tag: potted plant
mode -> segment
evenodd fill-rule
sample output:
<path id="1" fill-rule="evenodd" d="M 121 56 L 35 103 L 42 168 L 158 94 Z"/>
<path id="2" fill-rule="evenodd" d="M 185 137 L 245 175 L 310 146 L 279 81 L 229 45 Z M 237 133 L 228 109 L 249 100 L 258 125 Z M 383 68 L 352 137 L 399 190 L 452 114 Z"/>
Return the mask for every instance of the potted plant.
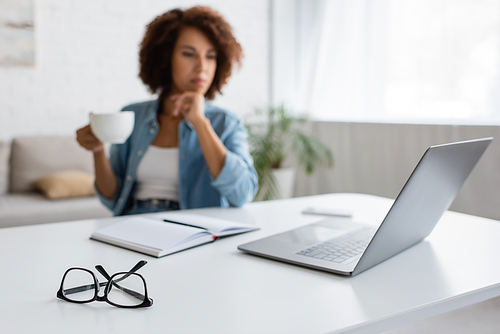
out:
<path id="1" fill-rule="evenodd" d="M 303 169 L 306 175 L 310 175 L 320 166 L 333 167 L 333 159 L 331 150 L 315 138 L 305 134 L 298 129 L 296 125 L 307 122 L 307 117 L 303 115 L 294 116 L 282 105 L 276 108 L 270 108 L 266 110 L 257 109 L 246 121 L 246 125 L 249 135 L 248 139 L 250 147 L 250 152 L 254 160 L 254 166 L 257 172 L 259 180 L 259 190 L 255 200 L 266 200 L 291 197 L 296 172 L 291 168 L 284 168 L 283 163 L 288 153 L 293 152 L 299 167 Z"/>

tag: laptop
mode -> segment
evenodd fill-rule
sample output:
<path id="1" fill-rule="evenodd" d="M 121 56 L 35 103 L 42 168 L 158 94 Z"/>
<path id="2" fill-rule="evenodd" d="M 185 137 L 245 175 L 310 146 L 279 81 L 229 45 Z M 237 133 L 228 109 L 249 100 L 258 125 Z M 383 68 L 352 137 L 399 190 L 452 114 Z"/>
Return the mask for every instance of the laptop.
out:
<path id="1" fill-rule="evenodd" d="M 372 267 L 414 245 L 429 235 L 443 214 L 450 206 L 460 188 L 493 139 L 489 137 L 428 147 L 397 197 L 381 224 L 377 227 L 362 224 L 343 219 L 328 219 L 238 246 L 238 249 L 247 253 L 289 263 L 343 275 L 354 276 Z M 328 239 L 323 238 L 327 235 Z"/>

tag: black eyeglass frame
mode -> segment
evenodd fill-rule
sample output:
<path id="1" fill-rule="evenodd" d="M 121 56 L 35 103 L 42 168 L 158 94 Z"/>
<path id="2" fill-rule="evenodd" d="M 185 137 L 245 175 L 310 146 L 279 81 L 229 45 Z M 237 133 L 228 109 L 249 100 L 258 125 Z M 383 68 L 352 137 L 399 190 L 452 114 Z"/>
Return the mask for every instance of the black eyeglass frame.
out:
<path id="1" fill-rule="evenodd" d="M 138 308 L 149 307 L 153 305 L 153 299 L 148 297 L 147 286 L 143 276 L 134 272 L 136 271 L 148 262 L 141 260 L 129 272 L 118 272 L 110 276 L 101 265 L 96 265 L 95 267 L 107 280 L 107 282 L 99 282 L 94 272 L 88 269 L 79 267 L 73 267 L 66 270 L 61 281 L 60 288 L 56 294 L 57 298 L 64 300 L 68 302 L 80 304 L 89 303 L 94 301 L 105 302 L 116 307 L 123 308 Z M 94 283 L 89 285 L 86 285 L 69 289 L 70 290 L 76 290 L 71 293 L 93 289 L 94 289 L 94 296 L 90 299 L 81 301 L 69 299 L 65 294 L 65 290 L 63 289 L 64 281 L 68 273 L 73 270 L 82 270 L 88 273 L 93 277 Z M 111 291 L 112 285 L 123 291 L 139 299 L 139 295 L 143 301 L 143 303 L 136 305 L 123 305 L 117 304 L 109 300 L 108 293 Z M 132 275 L 138 276 L 142 281 L 144 285 L 144 295 L 129 289 L 121 287 L 118 282 Z M 99 296 L 98 293 L 101 286 L 105 286 L 103 296 Z M 119 275 L 123 275 L 121 278 L 115 279 Z"/>

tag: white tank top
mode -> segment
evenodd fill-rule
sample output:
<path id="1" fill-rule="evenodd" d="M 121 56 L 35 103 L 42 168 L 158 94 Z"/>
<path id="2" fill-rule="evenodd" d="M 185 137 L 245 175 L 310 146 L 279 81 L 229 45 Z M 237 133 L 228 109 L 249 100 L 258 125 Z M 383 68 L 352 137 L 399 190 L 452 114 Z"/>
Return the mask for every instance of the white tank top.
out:
<path id="1" fill-rule="evenodd" d="M 179 162 L 178 153 L 178 148 L 162 148 L 151 145 L 144 155 L 139 165 L 136 177 L 136 183 L 135 198 L 140 200 L 155 199 L 165 199 L 179 201 L 179 188 L 178 179 L 179 171 L 178 166 Z"/>

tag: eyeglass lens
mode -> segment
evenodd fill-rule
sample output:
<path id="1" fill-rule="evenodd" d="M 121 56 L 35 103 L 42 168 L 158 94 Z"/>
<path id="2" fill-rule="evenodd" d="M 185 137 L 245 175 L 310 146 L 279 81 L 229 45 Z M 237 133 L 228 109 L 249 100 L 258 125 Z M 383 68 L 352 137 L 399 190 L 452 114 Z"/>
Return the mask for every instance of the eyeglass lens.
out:
<path id="1" fill-rule="evenodd" d="M 63 292 L 66 297 L 71 300 L 80 302 L 92 300 L 94 298 L 96 291 L 94 279 L 91 273 L 84 270 L 77 269 L 69 270 L 64 278 L 63 287 Z"/>
<path id="2" fill-rule="evenodd" d="M 109 302 L 123 306 L 134 306 L 142 304 L 144 302 L 146 289 L 144 280 L 138 274 L 124 273 L 118 273 L 120 274 L 113 275 L 111 279 L 113 283 L 108 285 L 107 295 Z"/>

